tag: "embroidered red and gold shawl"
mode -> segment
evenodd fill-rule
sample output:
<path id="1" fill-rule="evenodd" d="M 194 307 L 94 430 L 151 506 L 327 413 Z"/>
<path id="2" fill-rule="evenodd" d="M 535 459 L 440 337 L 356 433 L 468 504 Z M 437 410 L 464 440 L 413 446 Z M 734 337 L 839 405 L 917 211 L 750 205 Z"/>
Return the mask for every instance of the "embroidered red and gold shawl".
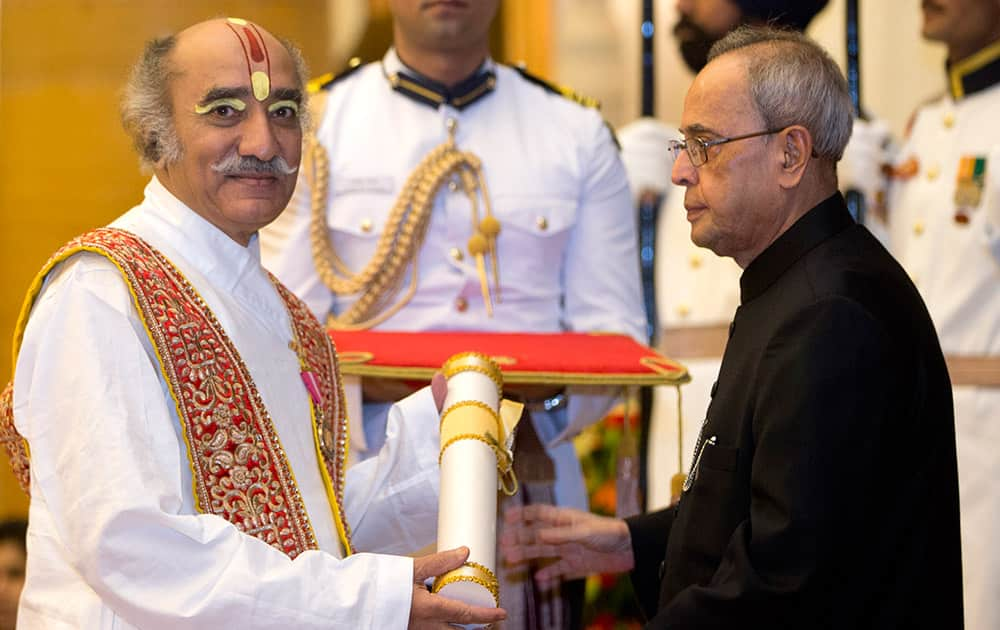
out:
<path id="1" fill-rule="evenodd" d="M 100 254 L 117 266 L 127 284 L 146 331 L 158 357 L 162 376 L 168 385 L 182 427 L 192 471 L 195 501 L 199 512 L 220 515 L 246 534 L 259 538 L 293 558 L 307 550 L 319 548 L 304 503 L 273 424 L 247 368 L 233 344 L 200 295 L 172 263 L 137 236 L 119 229 L 101 228 L 74 239 L 53 255 L 33 282 L 23 306 L 14 337 L 15 364 L 29 313 L 47 274 L 59 263 L 84 250 Z M 345 555 L 351 553 L 349 528 L 343 516 L 344 469 L 348 442 L 346 408 L 335 350 L 323 328 L 302 302 L 271 277 L 288 310 L 304 380 L 310 394 L 317 459 Z M 0 396 L 0 435 L 22 488 L 29 491 L 29 449 L 13 425 L 13 377 Z"/>

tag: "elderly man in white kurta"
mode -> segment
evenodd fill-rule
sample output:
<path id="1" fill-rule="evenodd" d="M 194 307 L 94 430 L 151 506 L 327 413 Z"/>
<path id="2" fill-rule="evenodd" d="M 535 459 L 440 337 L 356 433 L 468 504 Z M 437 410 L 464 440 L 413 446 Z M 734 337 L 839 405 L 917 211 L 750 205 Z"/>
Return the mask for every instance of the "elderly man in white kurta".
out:
<path id="1" fill-rule="evenodd" d="M 13 387 L 13 421 L 30 450 L 30 516 L 27 579 L 19 610 L 20 628 L 402 628 L 430 622 L 491 622 L 503 618 L 503 611 L 472 608 L 426 592 L 422 580 L 462 564 L 464 549 L 414 559 L 370 551 L 408 553 L 433 539 L 437 499 L 438 410 L 430 389 L 421 390 L 392 408 L 388 440 L 378 456 L 344 473 L 346 430 L 335 354 L 318 321 L 261 267 L 256 231 L 279 214 L 291 195 L 300 156 L 302 72 L 294 50 L 250 22 L 233 19 L 208 21 L 151 44 L 134 71 L 122 110 L 126 125 L 154 173 L 143 202 L 105 228 L 77 238 L 55 256 L 31 290 Z"/>

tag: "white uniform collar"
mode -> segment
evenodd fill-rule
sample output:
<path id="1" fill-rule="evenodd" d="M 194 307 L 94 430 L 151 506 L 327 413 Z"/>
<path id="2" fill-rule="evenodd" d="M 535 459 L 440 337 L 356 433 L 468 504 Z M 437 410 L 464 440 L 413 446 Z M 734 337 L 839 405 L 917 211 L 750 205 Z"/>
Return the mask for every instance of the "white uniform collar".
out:
<path id="1" fill-rule="evenodd" d="M 478 69 L 468 77 L 452 86 L 448 86 L 422 75 L 402 62 L 394 48 L 390 48 L 382 60 L 382 70 L 392 89 L 417 102 L 436 108 L 442 105 L 448 105 L 460 110 L 472 104 L 491 92 L 496 84 L 496 64 L 488 55 Z"/>
<path id="2" fill-rule="evenodd" d="M 387 75 L 389 75 L 403 71 L 411 75 L 426 79 L 426 77 L 404 63 L 399 57 L 394 47 L 390 47 L 383 57 L 382 62 L 383 67 Z M 489 55 L 486 58 L 474 74 L 478 74 L 490 71 L 495 73 L 497 64 Z"/>

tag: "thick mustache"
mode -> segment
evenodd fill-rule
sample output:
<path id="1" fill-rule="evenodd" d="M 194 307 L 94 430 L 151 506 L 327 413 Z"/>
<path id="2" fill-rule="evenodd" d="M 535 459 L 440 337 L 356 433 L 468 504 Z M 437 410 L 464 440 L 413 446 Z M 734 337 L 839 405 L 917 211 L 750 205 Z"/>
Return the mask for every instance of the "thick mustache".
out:
<path id="1" fill-rule="evenodd" d="M 283 157 L 277 156 L 267 161 L 262 160 L 254 156 L 242 156 L 236 153 L 232 153 L 211 166 L 212 170 L 227 176 L 290 175 L 297 172 L 298 167 L 291 167 Z"/>

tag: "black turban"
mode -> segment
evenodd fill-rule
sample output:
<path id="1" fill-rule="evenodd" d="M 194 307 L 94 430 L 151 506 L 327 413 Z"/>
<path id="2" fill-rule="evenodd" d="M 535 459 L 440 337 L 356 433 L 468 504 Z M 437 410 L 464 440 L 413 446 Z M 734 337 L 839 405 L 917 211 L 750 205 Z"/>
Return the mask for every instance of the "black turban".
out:
<path id="1" fill-rule="evenodd" d="M 805 30 L 809 23 L 827 4 L 828 0 L 733 0 L 741 9 L 745 18 L 756 19 L 778 26 L 792 27 L 798 30 Z"/>

